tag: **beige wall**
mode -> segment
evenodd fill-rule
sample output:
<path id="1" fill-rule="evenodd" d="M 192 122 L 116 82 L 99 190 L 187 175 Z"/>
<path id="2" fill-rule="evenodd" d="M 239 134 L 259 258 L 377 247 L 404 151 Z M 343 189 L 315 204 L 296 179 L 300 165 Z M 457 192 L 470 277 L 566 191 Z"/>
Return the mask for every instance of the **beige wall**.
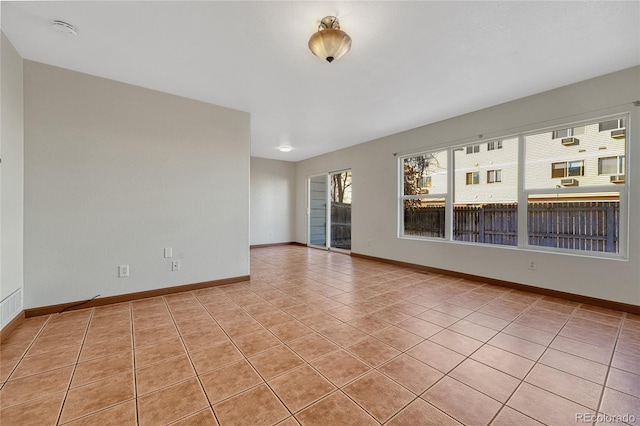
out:
<path id="1" fill-rule="evenodd" d="M 1 326 L 5 325 L 22 310 L 23 268 L 23 217 L 24 185 L 23 172 L 24 168 L 23 109 L 23 61 L 3 32 L 1 34 L 1 45 L 0 96 L 1 102 L 0 111 L 0 150 L 1 154 L 0 173 L 0 278 Z"/>
<path id="2" fill-rule="evenodd" d="M 290 162 L 251 157 L 251 245 L 282 243 L 294 241 L 295 195 L 295 163 Z"/>
<path id="3" fill-rule="evenodd" d="M 96 295 L 109 296 L 249 274 L 249 195 L 250 115 L 246 113 L 25 60 L 25 308 L 87 299 Z M 171 260 L 163 257 L 164 247 L 173 248 L 173 260 L 181 260 L 181 271 L 171 272 Z M 130 265 L 130 278 L 118 278 L 118 265 Z"/>
<path id="4" fill-rule="evenodd" d="M 306 242 L 306 180 L 308 176 L 325 171 L 351 167 L 353 174 L 352 246 L 355 253 L 402 261 L 610 300 L 640 305 L 640 215 L 640 170 L 637 166 L 640 162 L 640 109 L 631 103 L 640 99 L 640 66 L 621 71 L 394 135 L 297 163 L 296 210 L 296 242 Z M 478 142 L 481 133 L 484 141 L 510 135 L 618 113 L 631 113 L 628 141 L 629 151 L 627 176 L 630 193 L 629 200 L 628 259 L 606 259 L 579 255 L 440 241 L 397 239 L 398 207 L 398 167 L 395 153 L 431 150 Z M 537 270 L 528 270 L 528 263 L 533 260 L 537 265 Z"/>

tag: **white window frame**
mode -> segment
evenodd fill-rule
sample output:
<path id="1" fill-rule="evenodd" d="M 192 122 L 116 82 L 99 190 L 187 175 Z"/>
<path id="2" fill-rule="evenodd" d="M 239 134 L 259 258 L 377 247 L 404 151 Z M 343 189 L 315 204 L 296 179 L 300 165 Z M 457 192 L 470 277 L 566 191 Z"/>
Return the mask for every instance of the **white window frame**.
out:
<path id="1" fill-rule="evenodd" d="M 451 168 L 453 155 L 451 149 L 443 148 L 444 149 L 425 150 L 404 155 L 397 157 L 398 171 L 398 191 L 399 195 L 398 212 L 398 228 L 397 237 L 404 239 L 434 240 L 441 241 L 450 239 L 451 231 L 451 220 L 450 216 L 452 213 L 449 208 L 450 202 L 450 194 L 452 193 L 451 178 L 451 173 L 447 172 L 447 191 L 443 193 L 441 192 L 432 193 L 430 190 L 427 194 L 407 195 L 404 194 L 404 159 L 437 152 L 445 152 L 447 156 L 447 169 Z M 414 199 L 428 199 L 439 200 L 444 199 L 445 205 L 445 228 L 443 237 L 425 236 L 405 235 L 404 212 L 404 206 L 405 200 L 411 200 Z"/>
<path id="2" fill-rule="evenodd" d="M 629 112 L 621 112 L 605 116 L 593 116 L 574 123 L 565 123 L 557 126 L 524 131 L 514 134 L 497 135 L 500 140 L 518 138 L 517 196 L 518 210 L 517 216 L 518 224 L 518 242 L 516 246 L 497 246 L 489 244 L 453 240 L 453 202 L 455 194 L 455 164 L 454 151 L 477 145 L 468 142 L 458 145 L 437 145 L 430 149 L 404 153 L 398 156 L 399 207 L 398 212 L 398 238 L 406 239 L 443 241 L 447 243 L 497 247 L 520 250 L 555 253 L 566 255 L 601 258 L 628 259 L 628 230 L 629 222 L 628 201 L 630 189 L 627 182 L 611 185 L 580 187 L 526 188 L 525 181 L 526 137 L 543 133 L 566 129 L 585 129 L 585 126 L 615 120 L 624 124 L 627 131 L 624 154 L 616 157 L 627 159 L 629 155 L 631 135 L 630 116 Z M 618 253 L 567 249 L 532 245 L 528 244 L 528 202 L 531 195 L 581 194 L 579 193 L 619 193 L 620 211 L 618 235 Z M 428 153 L 447 151 L 447 192 L 426 194 L 415 196 L 404 196 L 404 179 L 403 166 L 405 158 Z M 404 225 L 404 200 L 410 198 L 445 199 L 445 238 L 403 235 Z M 629 164 L 625 164 L 625 174 L 629 173 Z"/>
<path id="3" fill-rule="evenodd" d="M 626 183 L 613 187 L 609 185 L 581 187 L 531 188 L 525 188 L 526 150 L 526 137 L 558 129 L 539 129 L 521 133 L 519 140 L 520 145 L 519 154 L 519 168 L 518 225 L 518 248 L 529 250 L 565 254 L 578 255 L 588 257 L 611 258 L 627 258 L 628 252 L 627 232 L 628 228 L 628 199 L 629 189 Z M 528 200 L 531 195 L 542 195 L 573 194 L 588 193 L 593 194 L 619 192 L 620 196 L 620 212 L 618 233 L 619 237 L 618 244 L 619 249 L 618 253 L 566 249 L 534 245 L 530 245 L 528 241 Z M 604 122 L 616 119 L 629 123 L 629 113 L 624 114 L 616 114 L 610 118 L 596 117 L 578 122 L 573 124 L 571 128 L 582 127 L 592 124 Z M 629 138 L 627 134 L 625 145 L 625 156 L 628 156 L 629 146 Z M 567 161 L 567 175 L 568 173 L 568 163 L 572 161 Z M 582 170 L 584 174 L 584 162 Z"/>

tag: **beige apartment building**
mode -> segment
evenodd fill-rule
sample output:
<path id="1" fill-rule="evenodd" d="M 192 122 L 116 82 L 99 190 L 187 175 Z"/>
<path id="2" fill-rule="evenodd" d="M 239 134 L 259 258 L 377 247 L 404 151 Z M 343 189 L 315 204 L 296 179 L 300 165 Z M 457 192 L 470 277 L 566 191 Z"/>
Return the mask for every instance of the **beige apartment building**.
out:
<path id="1" fill-rule="evenodd" d="M 542 194 L 530 194 L 530 198 L 550 198 L 549 189 L 557 190 L 552 198 L 597 197 L 586 188 L 599 188 L 597 198 L 616 198 L 621 185 L 625 182 L 625 157 L 626 135 L 625 118 L 619 117 L 613 119 L 584 124 L 574 127 L 535 133 L 524 137 L 524 188 L 528 191 L 542 190 Z M 454 149 L 454 204 L 516 203 L 518 196 L 518 178 L 519 142 L 517 137 L 487 141 Z M 439 194 L 447 193 L 447 151 L 433 153 L 437 165 L 426 169 L 418 183 L 421 193 Z M 603 187 L 610 187 L 610 192 L 602 192 Z"/>

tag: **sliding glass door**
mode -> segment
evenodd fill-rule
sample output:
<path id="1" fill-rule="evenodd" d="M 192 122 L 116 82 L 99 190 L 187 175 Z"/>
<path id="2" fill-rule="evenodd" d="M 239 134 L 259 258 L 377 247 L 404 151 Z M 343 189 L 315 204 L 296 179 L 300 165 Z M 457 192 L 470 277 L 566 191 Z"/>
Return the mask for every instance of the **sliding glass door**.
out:
<path id="1" fill-rule="evenodd" d="M 351 171 L 343 171 L 330 174 L 331 195 L 330 212 L 330 248 L 351 251 Z"/>
<path id="2" fill-rule="evenodd" d="M 327 248 L 327 213 L 328 183 L 326 174 L 319 176 L 314 176 L 309 179 L 309 225 L 308 223 L 309 234 L 308 245 L 320 248 Z"/>
<path id="3" fill-rule="evenodd" d="M 309 234 L 308 245 L 315 247 L 347 252 L 351 250 L 351 183 L 351 170 L 347 170 L 309 177 L 309 219 L 308 226 Z"/>

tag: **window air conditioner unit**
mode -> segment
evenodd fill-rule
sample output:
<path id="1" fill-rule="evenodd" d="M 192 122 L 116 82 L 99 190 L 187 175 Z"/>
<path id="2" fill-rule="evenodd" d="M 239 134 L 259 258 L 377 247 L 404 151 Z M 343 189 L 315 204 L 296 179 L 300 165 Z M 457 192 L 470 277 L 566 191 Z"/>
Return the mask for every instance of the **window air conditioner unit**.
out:
<path id="1" fill-rule="evenodd" d="M 561 185 L 564 186 L 578 186 L 579 182 L 577 179 L 571 178 L 561 179 Z"/>
<path id="2" fill-rule="evenodd" d="M 617 129 L 619 130 L 615 130 L 611 131 L 611 138 L 618 139 L 625 138 L 626 134 L 626 129 Z"/>
<path id="3" fill-rule="evenodd" d="M 578 145 L 579 143 L 579 139 L 574 137 L 571 137 L 567 138 L 563 138 L 561 141 L 562 145 L 567 146 L 574 145 Z"/>
<path id="4" fill-rule="evenodd" d="M 610 176 L 610 182 L 613 183 L 617 184 L 624 183 L 625 181 L 625 176 L 624 174 L 622 175 L 614 175 Z"/>

